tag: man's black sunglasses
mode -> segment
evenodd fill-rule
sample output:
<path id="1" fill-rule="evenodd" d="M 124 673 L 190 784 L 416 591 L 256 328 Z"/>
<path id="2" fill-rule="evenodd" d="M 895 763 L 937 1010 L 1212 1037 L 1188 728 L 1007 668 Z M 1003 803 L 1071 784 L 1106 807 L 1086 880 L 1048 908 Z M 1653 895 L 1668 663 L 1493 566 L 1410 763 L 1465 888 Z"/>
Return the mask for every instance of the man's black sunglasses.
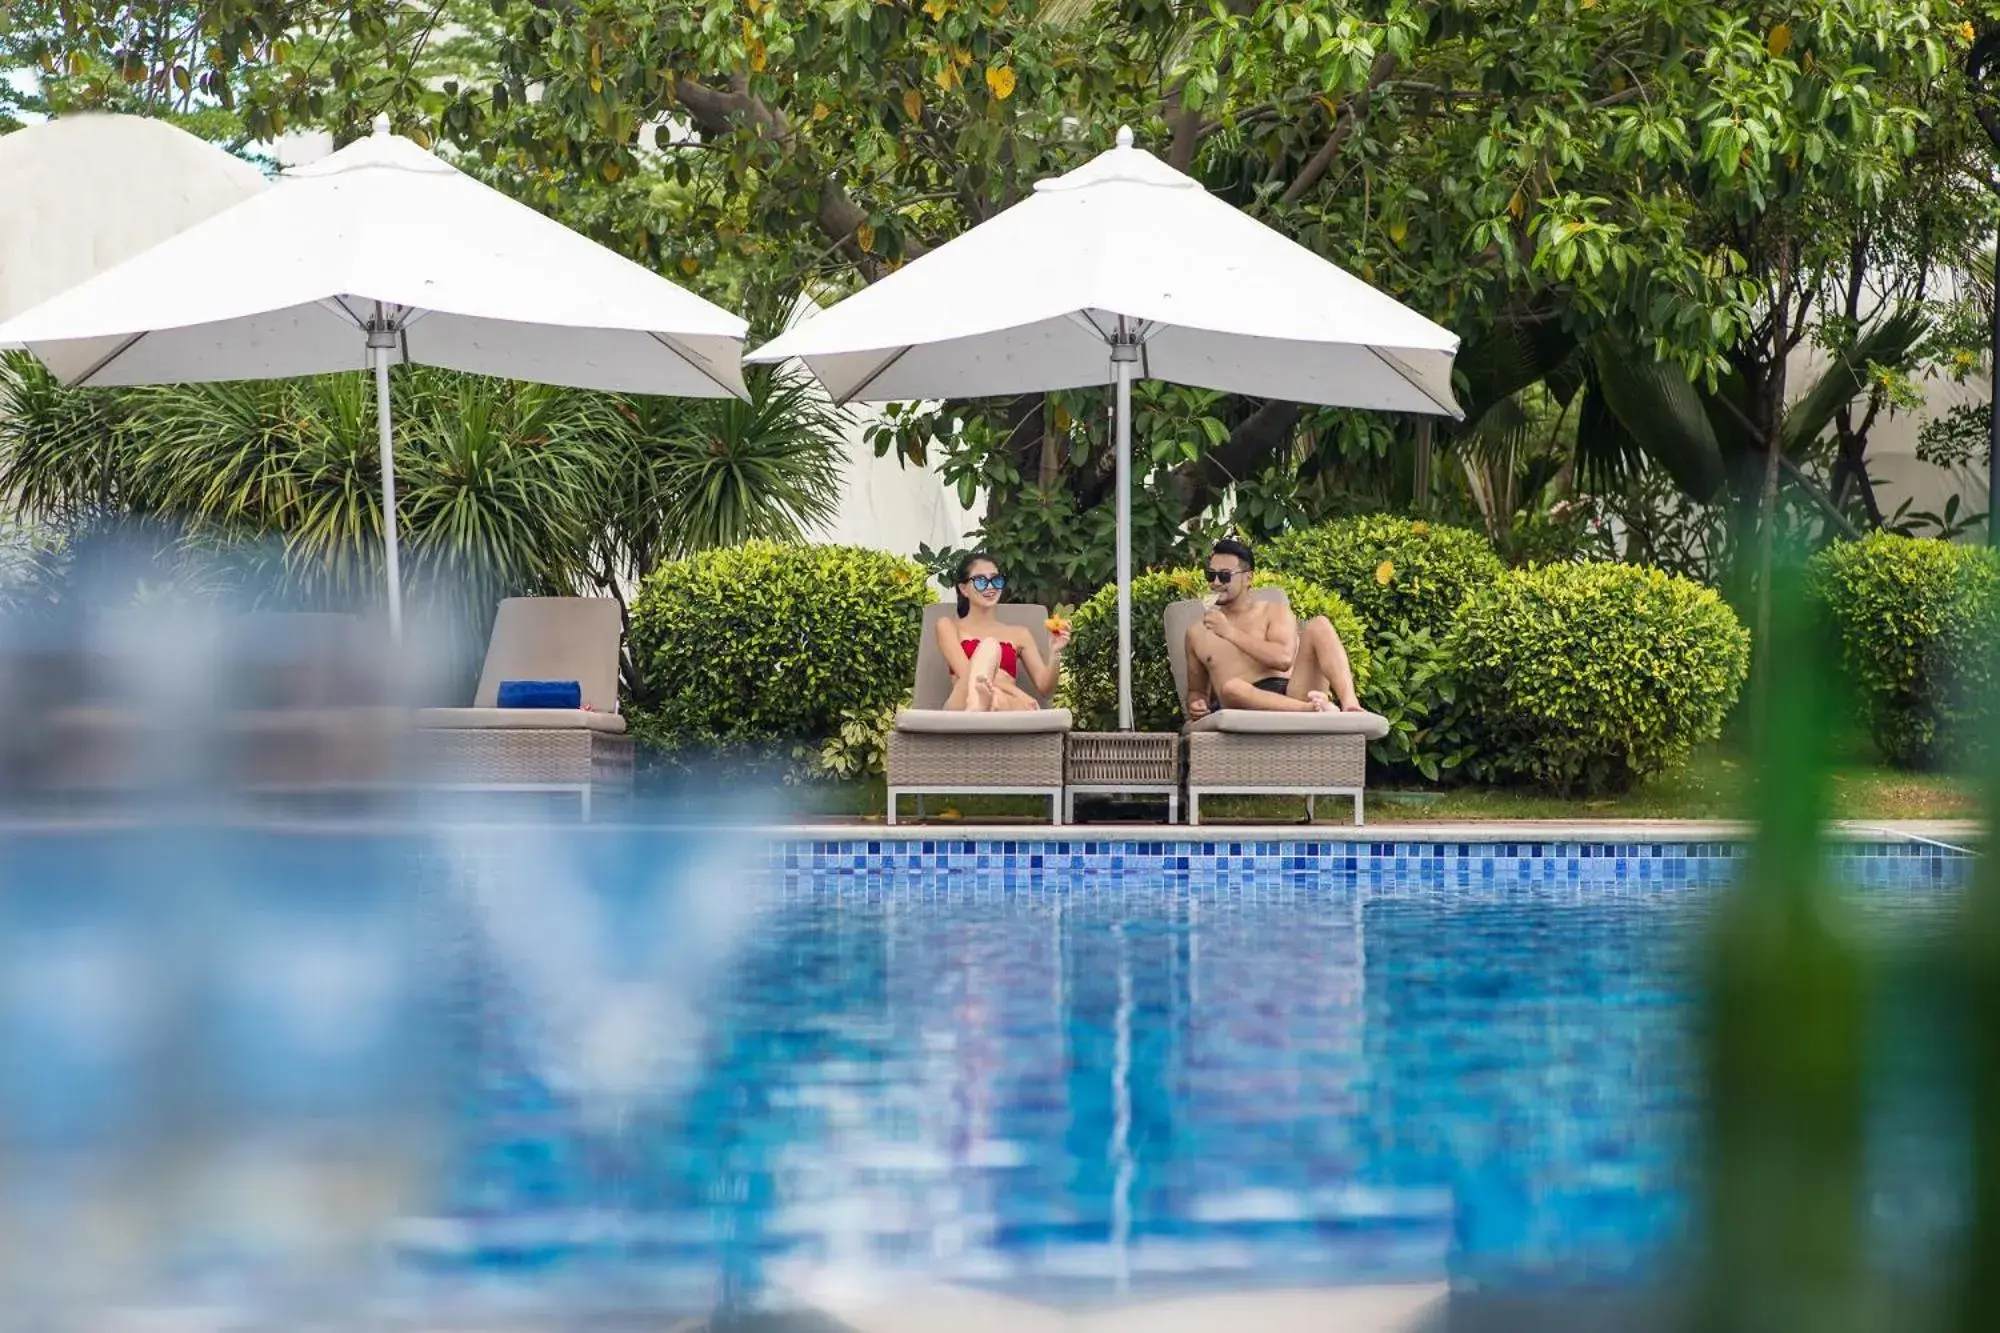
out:
<path id="1" fill-rule="evenodd" d="M 1211 583 L 1229 584 L 1236 576 L 1249 572 L 1241 570 L 1220 569 L 1211 567 L 1206 570 L 1207 580 Z"/>

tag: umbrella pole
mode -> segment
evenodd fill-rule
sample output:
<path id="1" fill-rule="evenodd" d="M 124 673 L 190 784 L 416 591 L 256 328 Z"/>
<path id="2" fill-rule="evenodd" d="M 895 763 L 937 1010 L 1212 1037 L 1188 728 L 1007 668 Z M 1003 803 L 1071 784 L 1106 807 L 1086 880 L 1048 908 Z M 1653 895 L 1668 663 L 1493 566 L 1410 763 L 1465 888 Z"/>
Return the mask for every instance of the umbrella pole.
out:
<path id="1" fill-rule="evenodd" d="M 402 643 L 402 613 L 389 372 L 391 349 L 387 347 L 373 347 L 378 431 L 383 493 L 383 524 L 387 601 L 391 641 L 396 644 Z"/>
<path id="2" fill-rule="evenodd" d="M 1119 727 L 1123 731 L 1134 730 L 1131 666 L 1132 661 L 1131 552 L 1131 385 L 1138 354 L 1138 343 L 1128 340 L 1121 317 L 1119 335 L 1112 348 L 1115 389 L 1116 472 L 1117 514 L 1116 559 L 1118 634 Z"/>

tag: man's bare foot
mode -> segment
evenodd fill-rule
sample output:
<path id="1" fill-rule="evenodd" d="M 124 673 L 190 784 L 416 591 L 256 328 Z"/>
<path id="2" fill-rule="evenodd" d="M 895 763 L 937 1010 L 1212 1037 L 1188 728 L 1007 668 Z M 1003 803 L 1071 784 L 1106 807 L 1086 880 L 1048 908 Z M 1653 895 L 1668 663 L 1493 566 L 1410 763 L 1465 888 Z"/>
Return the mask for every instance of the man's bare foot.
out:
<path id="1" fill-rule="evenodd" d="M 1313 707 L 1313 711 L 1322 713 L 1336 711 L 1326 692 L 1314 690 L 1308 692 L 1306 696 L 1307 700 Z"/>

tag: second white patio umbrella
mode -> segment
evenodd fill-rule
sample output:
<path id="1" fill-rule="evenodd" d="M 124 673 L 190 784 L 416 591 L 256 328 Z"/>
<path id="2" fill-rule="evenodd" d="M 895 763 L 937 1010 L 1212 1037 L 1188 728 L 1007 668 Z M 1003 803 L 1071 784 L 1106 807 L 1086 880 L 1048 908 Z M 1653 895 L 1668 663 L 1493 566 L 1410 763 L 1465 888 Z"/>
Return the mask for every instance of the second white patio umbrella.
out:
<path id="1" fill-rule="evenodd" d="M 0 346 L 23 343 L 67 385 L 121 385 L 274 378 L 374 367 L 382 470 L 385 553 L 391 634 L 401 636 L 401 602 L 388 370 L 398 361 L 580 388 L 688 397 L 747 396 L 739 367 L 746 322 L 473 179 L 376 121 L 375 134 L 282 178 L 278 184 L 0 325 Z"/>
<path id="2" fill-rule="evenodd" d="M 838 402 L 987 397 L 1115 383 L 1117 460 L 1120 726 L 1131 729 L 1130 386 L 1136 376 L 1292 402 L 1458 417 L 1450 382 L 1457 337 L 1259 222 L 1133 144 L 1130 130 L 1119 130 L 1116 147 L 1064 176 L 1040 182 L 1031 197 L 794 328 L 748 357 L 753 363 L 802 359 Z"/>

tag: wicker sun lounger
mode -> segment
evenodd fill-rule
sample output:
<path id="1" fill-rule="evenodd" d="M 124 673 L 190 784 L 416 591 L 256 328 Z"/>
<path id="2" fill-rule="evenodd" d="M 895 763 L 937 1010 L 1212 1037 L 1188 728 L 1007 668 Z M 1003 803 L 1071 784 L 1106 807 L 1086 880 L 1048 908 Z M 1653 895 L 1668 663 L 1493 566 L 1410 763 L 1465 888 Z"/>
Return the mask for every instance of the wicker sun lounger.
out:
<path id="1" fill-rule="evenodd" d="M 358 616 L 327 613 L 264 612 L 167 622 L 156 609 L 111 611 L 61 645 L 47 645 L 40 665 L 10 659 L 4 671 L 32 670 L 36 678 L 0 682 L 0 692 L 38 703 L 23 716 L 16 759 L 0 782 L 30 795 L 111 798 L 149 791 L 178 801 L 251 795 L 327 795 L 375 792 L 393 785 L 409 717 L 387 695 L 381 653 Z"/>
<path id="2" fill-rule="evenodd" d="M 897 823 L 899 797 L 905 794 L 1047 795 L 1051 802 L 1051 823 L 1061 824 L 1065 737 L 1072 727 L 1069 710 L 1044 707 L 1038 711 L 979 713 L 944 710 L 952 688 L 951 672 L 936 645 L 936 622 L 951 611 L 950 603 L 938 603 L 925 610 L 912 706 L 899 712 L 887 748 L 887 823 Z M 1045 657 L 1051 652 L 1044 607 L 1008 603 L 996 609 L 1002 622 L 1029 627 Z M 1038 693 L 1025 674 L 1017 679 L 1025 691 Z"/>
<path id="3" fill-rule="evenodd" d="M 1367 741 L 1387 735 L 1388 721 L 1373 713 L 1306 713 L 1222 708 L 1186 725 L 1189 823 L 1200 824 L 1200 800 L 1204 794 L 1295 795 L 1306 798 L 1309 819 L 1313 814 L 1315 797 L 1325 795 L 1352 797 L 1355 825 L 1363 824 Z M 1185 710 L 1188 684 L 1185 636 L 1205 611 L 1201 601 L 1183 601 L 1168 606 L 1163 621 L 1179 700 Z M 1255 597 L 1284 601 L 1282 589 L 1262 589 L 1250 594 Z"/>
<path id="4" fill-rule="evenodd" d="M 428 781 L 450 789 L 573 792 L 581 796 L 584 819 L 590 818 L 593 794 L 630 792 L 635 746 L 617 709 L 621 619 L 616 601 L 600 598 L 513 598 L 501 602 L 472 708 L 426 708 L 417 715 L 419 763 Z M 503 709 L 496 706 L 500 683 L 505 680 L 578 681 L 585 709 Z"/>

